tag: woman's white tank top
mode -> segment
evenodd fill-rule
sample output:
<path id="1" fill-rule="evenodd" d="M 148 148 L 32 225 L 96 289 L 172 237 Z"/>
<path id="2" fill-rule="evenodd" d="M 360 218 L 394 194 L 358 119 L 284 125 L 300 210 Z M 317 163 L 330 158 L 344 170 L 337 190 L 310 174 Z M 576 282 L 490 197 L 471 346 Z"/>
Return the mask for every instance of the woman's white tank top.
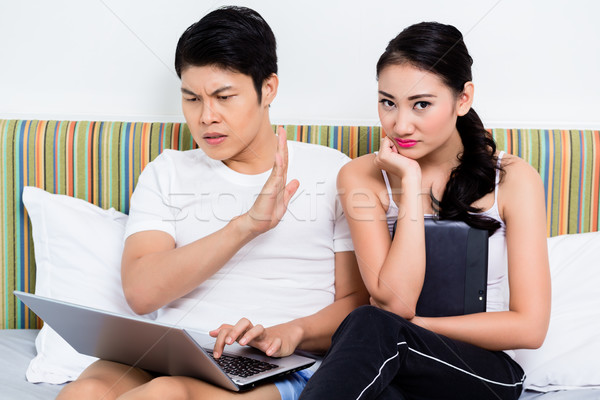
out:
<path id="1" fill-rule="evenodd" d="M 479 214 L 499 221 L 501 225 L 489 239 L 488 256 L 487 304 L 486 311 L 507 311 L 509 304 L 508 267 L 506 243 L 506 227 L 504 221 L 501 219 L 498 207 L 498 187 L 500 179 L 500 171 L 496 171 L 494 198 L 494 203 L 491 208 Z M 383 177 L 385 182 L 389 198 L 389 206 L 386 213 L 388 228 L 391 235 L 398 215 L 398 208 L 392 197 L 392 191 L 386 171 L 382 170 Z M 498 164 L 499 166 L 504 152 L 500 152 L 498 156 Z"/>

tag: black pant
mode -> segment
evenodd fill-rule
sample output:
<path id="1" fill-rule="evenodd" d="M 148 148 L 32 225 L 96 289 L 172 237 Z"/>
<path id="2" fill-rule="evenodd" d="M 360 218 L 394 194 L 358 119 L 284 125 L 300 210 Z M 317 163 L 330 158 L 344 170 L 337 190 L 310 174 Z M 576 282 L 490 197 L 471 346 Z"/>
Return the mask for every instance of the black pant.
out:
<path id="1" fill-rule="evenodd" d="M 421 399 L 425 400 L 440 399 L 480 400 L 487 399 L 518 399 L 521 393 L 524 373 L 520 366 L 503 352 L 493 352 L 439 335 L 413 324 L 394 314 L 369 306 L 363 306 L 352 312 L 343 322 L 334 335 L 332 345 L 319 369 L 308 382 L 301 396 L 300 400 L 349 399 Z"/>

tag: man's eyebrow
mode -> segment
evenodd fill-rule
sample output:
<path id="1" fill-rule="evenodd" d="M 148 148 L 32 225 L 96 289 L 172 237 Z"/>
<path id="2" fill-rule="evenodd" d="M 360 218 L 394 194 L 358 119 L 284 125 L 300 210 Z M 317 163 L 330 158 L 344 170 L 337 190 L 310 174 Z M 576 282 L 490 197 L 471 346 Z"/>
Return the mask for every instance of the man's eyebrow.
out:
<path id="1" fill-rule="evenodd" d="M 231 84 L 217 89 L 211 93 L 211 96 L 214 96 L 219 94 L 232 88 Z"/>
<path id="2" fill-rule="evenodd" d="M 226 86 L 224 86 L 217 89 L 211 93 L 211 96 L 214 96 L 219 94 L 232 88 L 231 84 Z M 197 97 L 198 97 L 198 95 L 192 91 L 183 87 L 181 89 L 182 93 Z"/>
<path id="3" fill-rule="evenodd" d="M 197 95 L 193 92 L 190 90 L 183 87 L 182 86 L 181 91 L 182 93 L 190 95 L 197 97 Z"/>

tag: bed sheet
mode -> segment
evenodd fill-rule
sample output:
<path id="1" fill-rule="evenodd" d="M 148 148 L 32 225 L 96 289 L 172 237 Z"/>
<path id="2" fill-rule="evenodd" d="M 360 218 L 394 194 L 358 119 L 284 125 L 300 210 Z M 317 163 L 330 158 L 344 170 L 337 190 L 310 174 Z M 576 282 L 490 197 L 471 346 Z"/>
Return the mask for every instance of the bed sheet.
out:
<path id="1" fill-rule="evenodd" d="M 42 384 L 34 384 L 26 381 L 25 374 L 29 363 L 36 353 L 34 341 L 39 330 L 17 329 L 8 329 L 0 331 L 0 398 L 8 400 L 28 400 L 55 399 L 63 385 Z"/>
<path id="2" fill-rule="evenodd" d="M 8 400 L 29 400 L 54 399 L 64 385 L 40 384 L 33 384 L 26 381 L 25 373 L 30 361 L 35 355 L 35 337 L 39 331 L 23 329 L 13 330 L 0 330 L 0 398 Z M 572 390 L 544 393 L 526 391 L 519 400 L 600 400 L 600 390 Z"/>

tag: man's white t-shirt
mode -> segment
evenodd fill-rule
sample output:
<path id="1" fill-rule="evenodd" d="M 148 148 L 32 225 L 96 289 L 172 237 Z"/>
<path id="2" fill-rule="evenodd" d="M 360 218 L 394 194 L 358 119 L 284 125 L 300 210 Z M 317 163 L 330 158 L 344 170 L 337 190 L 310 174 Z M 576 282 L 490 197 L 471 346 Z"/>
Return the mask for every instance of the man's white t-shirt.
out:
<path id="1" fill-rule="evenodd" d="M 337 172 L 350 158 L 336 150 L 323 146 L 288 141 L 288 180 L 297 179 L 301 185 L 290 201 L 287 212 L 277 226 L 248 243 L 214 275 L 190 293 L 160 309 L 156 315 L 158 321 L 204 331 L 215 329 L 224 323 L 234 324 L 244 316 L 254 323 L 269 326 L 312 314 L 332 303 L 334 299 L 334 252 L 353 251 L 350 232 L 337 195 L 336 184 Z M 147 166 L 140 176 L 132 197 L 125 237 L 141 231 L 160 230 L 172 235 L 178 248 L 223 228 L 232 218 L 247 211 L 255 201 L 271 171 L 256 175 L 248 175 L 235 172 L 220 161 L 211 159 L 200 149 L 185 151 L 166 150 Z"/>

